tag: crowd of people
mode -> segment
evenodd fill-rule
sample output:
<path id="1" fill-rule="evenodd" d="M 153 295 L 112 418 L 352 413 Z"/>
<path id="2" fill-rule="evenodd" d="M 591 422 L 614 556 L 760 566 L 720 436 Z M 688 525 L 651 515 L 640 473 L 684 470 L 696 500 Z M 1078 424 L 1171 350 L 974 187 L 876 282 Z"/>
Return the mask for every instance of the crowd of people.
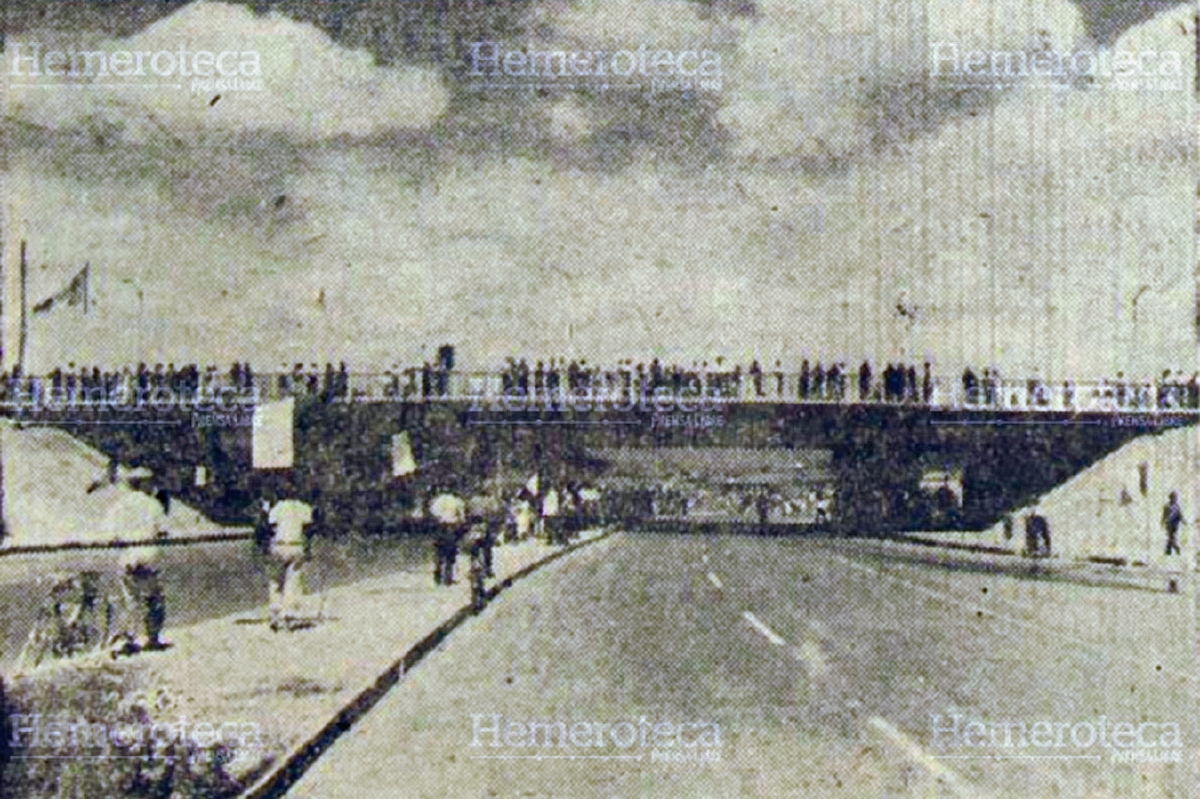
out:
<path id="1" fill-rule="evenodd" d="M 803 359 L 795 370 L 786 370 L 779 359 L 768 369 L 755 359 L 747 368 L 718 359 L 685 365 L 625 360 L 605 368 L 582 359 L 553 358 L 531 364 L 525 359 L 508 358 L 503 368 L 487 377 L 495 380 L 488 392 L 549 403 L 584 397 L 622 402 L 668 395 L 677 399 L 705 397 L 717 400 L 905 404 L 962 407 L 1001 407 L 1121 409 L 1200 409 L 1200 372 L 1186 378 L 1182 372 L 1165 370 L 1154 380 L 1128 378 L 1122 373 L 1081 386 L 1069 378 L 1056 386 L 1039 376 L 1019 381 L 1003 380 L 997 368 L 965 369 L 959 381 L 936 377 L 931 363 L 890 362 L 879 369 L 869 358 L 854 369 L 841 360 L 830 364 Z M 455 348 L 448 344 L 439 349 L 435 360 L 404 368 L 396 364 L 382 374 L 352 375 L 346 362 L 282 365 L 274 372 L 262 376 L 247 362 L 234 363 L 227 371 L 212 365 L 139 364 L 115 370 L 69 364 L 44 376 L 24 376 L 18 366 L 0 381 L 0 402 L 35 407 L 73 406 L 93 404 L 134 405 L 212 401 L 219 393 L 224 401 L 293 396 L 338 403 L 354 399 L 416 401 L 461 396 L 483 391 L 478 375 L 455 372 Z"/>

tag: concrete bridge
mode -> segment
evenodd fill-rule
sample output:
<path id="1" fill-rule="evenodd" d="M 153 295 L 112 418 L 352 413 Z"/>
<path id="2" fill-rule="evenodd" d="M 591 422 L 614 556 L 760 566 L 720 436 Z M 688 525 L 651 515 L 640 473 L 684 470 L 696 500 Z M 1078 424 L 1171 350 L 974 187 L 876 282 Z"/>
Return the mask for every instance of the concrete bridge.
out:
<path id="1" fill-rule="evenodd" d="M 265 486 L 285 487 L 317 503 L 330 529 L 393 529 L 408 524 L 413 497 L 431 480 L 456 479 L 461 490 L 471 491 L 487 476 L 499 475 L 516 485 L 535 472 L 547 479 L 603 483 L 614 471 L 601 454 L 614 448 L 825 452 L 829 468 L 821 478 L 836 494 L 835 526 L 855 534 L 917 528 L 979 529 L 1050 489 L 1137 436 L 1196 423 L 1200 410 L 1189 406 L 1187 386 L 1060 385 L 1057 389 L 1027 381 L 1000 384 L 967 400 L 945 385 L 894 401 L 862 400 L 851 390 L 795 399 L 793 376 L 763 378 L 761 392 L 752 380 L 705 394 L 617 391 L 530 396 L 488 388 L 488 379 L 464 374 L 442 396 L 391 392 L 392 381 L 355 379 L 343 396 L 322 395 L 269 378 L 267 396 L 179 397 L 138 404 L 103 402 L 9 402 L 4 413 L 20 423 L 59 426 L 124 463 L 149 467 L 178 495 L 223 522 L 245 521 L 256 493 Z M 280 399 L 285 392 L 294 402 L 294 466 L 289 469 L 255 470 L 252 461 L 254 407 Z M 957 504 L 952 513 L 933 514 L 918 501 L 924 483 L 937 474 L 955 476 Z M 392 471 L 393 436 L 407 431 L 419 469 L 415 476 L 395 478 Z"/>

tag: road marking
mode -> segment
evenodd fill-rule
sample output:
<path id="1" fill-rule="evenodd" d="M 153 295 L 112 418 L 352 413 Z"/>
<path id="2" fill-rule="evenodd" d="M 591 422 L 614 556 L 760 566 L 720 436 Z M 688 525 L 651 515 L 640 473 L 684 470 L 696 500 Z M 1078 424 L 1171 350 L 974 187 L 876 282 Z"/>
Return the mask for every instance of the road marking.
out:
<path id="1" fill-rule="evenodd" d="M 723 589 L 723 585 L 720 579 L 711 571 L 706 574 L 708 579 L 718 590 Z"/>
<path id="2" fill-rule="evenodd" d="M 867 720 L 868 725 L 881 734 L 902 752 L 910 760 L 925 769 L 928 773 L 958 796 L 981 796 L 980 792 L 968 789 L 956 773 L 947 768 L 927 753 L 907 735 L 882 717 L 874 716 Z"/>
<path id="3" fill-rule="evenodd" d="M 917 592 L 946 603 L 974 611 L 978 616 L 995 618 L 1046 635 L 1051 635 L 1057 639 L 1071 642 L 1088 650 L 1101 652 L 1107 656 L 1117 658 L 1141 667 L 1145 666 L 1144 659 L 1122 653 L 1113 654 L 1106 651 L 1098 644 L 1094 644 L 1049 625 L 1019 618 L 995 611 L 952 595 L 937 591 L 918 585 L 907 579 L 890 574 L 886 571 L 862 564 L 840 554 L 830 553 L 831 557 L 841 561 L 852 568 L 902 584 Z M 1195 675 L 1171 668 L 1163 668 L 1164 672 L 1193 683 L 1196 679 Z"/>
<path id="4" fill-rule="evenodd" d="M 538 760 L 559 760 L 563 759 L 572 760 L 594 759 L 603 760 L 643 760 L 643 755 L 475 755 L 471 759 L 498 760 L 517 760 L 521 759 Z"/>
<path id="5" fill-rule="evenodd" d="M 1102 756 L 1096 755 L 1008 755 L 991 754 L 987 755 L 943 755 L 941 759 L 977 759 L 1000 760 L 1044 760 L 1048 759 L 1087 760 L 1103 760 Z"/>
<path id="6" fill-rule="evenodd" d="M 705 565 L 709 563 L 709 558 L 707 554 L 702 554 L 702 561 Z"/>
<path id="7" fill-rule="evenodd" d="M 743 611 L 743 618 L 774 645 L 783 645 L 787 642 L 767 626 L 749 611 Z"/>

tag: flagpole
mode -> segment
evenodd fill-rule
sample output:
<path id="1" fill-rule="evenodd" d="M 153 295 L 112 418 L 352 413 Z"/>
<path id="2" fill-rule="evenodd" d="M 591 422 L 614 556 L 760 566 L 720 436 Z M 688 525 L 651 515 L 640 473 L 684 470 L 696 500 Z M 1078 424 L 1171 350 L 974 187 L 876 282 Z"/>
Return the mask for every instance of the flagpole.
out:
<path id="1" fill-rule="evenodd" d="M 22 374 L 24 374 L 26 361 L 28 342 L 28 319 L 27 286 L 28 273 L 27 256 L 27 246 L 26 241 L 22 240 L 20 246 L 20 324 L 18 358 L 17 364 L 21 369 Z"/>

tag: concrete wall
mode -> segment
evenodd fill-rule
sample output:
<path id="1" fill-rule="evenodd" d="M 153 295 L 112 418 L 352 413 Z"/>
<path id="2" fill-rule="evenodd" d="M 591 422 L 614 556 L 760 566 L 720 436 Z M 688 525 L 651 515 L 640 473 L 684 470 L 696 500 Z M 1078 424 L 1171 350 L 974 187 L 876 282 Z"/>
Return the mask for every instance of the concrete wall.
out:
<path id="1" fill-rule="evenodd" d="M 1161 565 L 1181 562 L 1180 558 L 1165 558 L 1165 532 L 1161 525 L 1162 510 L 1170 491 L 1178 491 L 1186 524 L 1180 530 L 1180 545 L 1184 553 L 1196 553 L 1197 517 L 1200 513 L 1200 444 L 1195 427 L 1161 432 L 1136 439 L 1028 505 L 1014 509 L 1014 538 L 1006 538 L 1002 523 L 989 528 L 982 543 L 1019 549 L 1023 546 L 1023 516 L 1035 511 L 1045 516 L 1051 525 L 1054 550 L 1064 557 L 1103 557 Z"/>

